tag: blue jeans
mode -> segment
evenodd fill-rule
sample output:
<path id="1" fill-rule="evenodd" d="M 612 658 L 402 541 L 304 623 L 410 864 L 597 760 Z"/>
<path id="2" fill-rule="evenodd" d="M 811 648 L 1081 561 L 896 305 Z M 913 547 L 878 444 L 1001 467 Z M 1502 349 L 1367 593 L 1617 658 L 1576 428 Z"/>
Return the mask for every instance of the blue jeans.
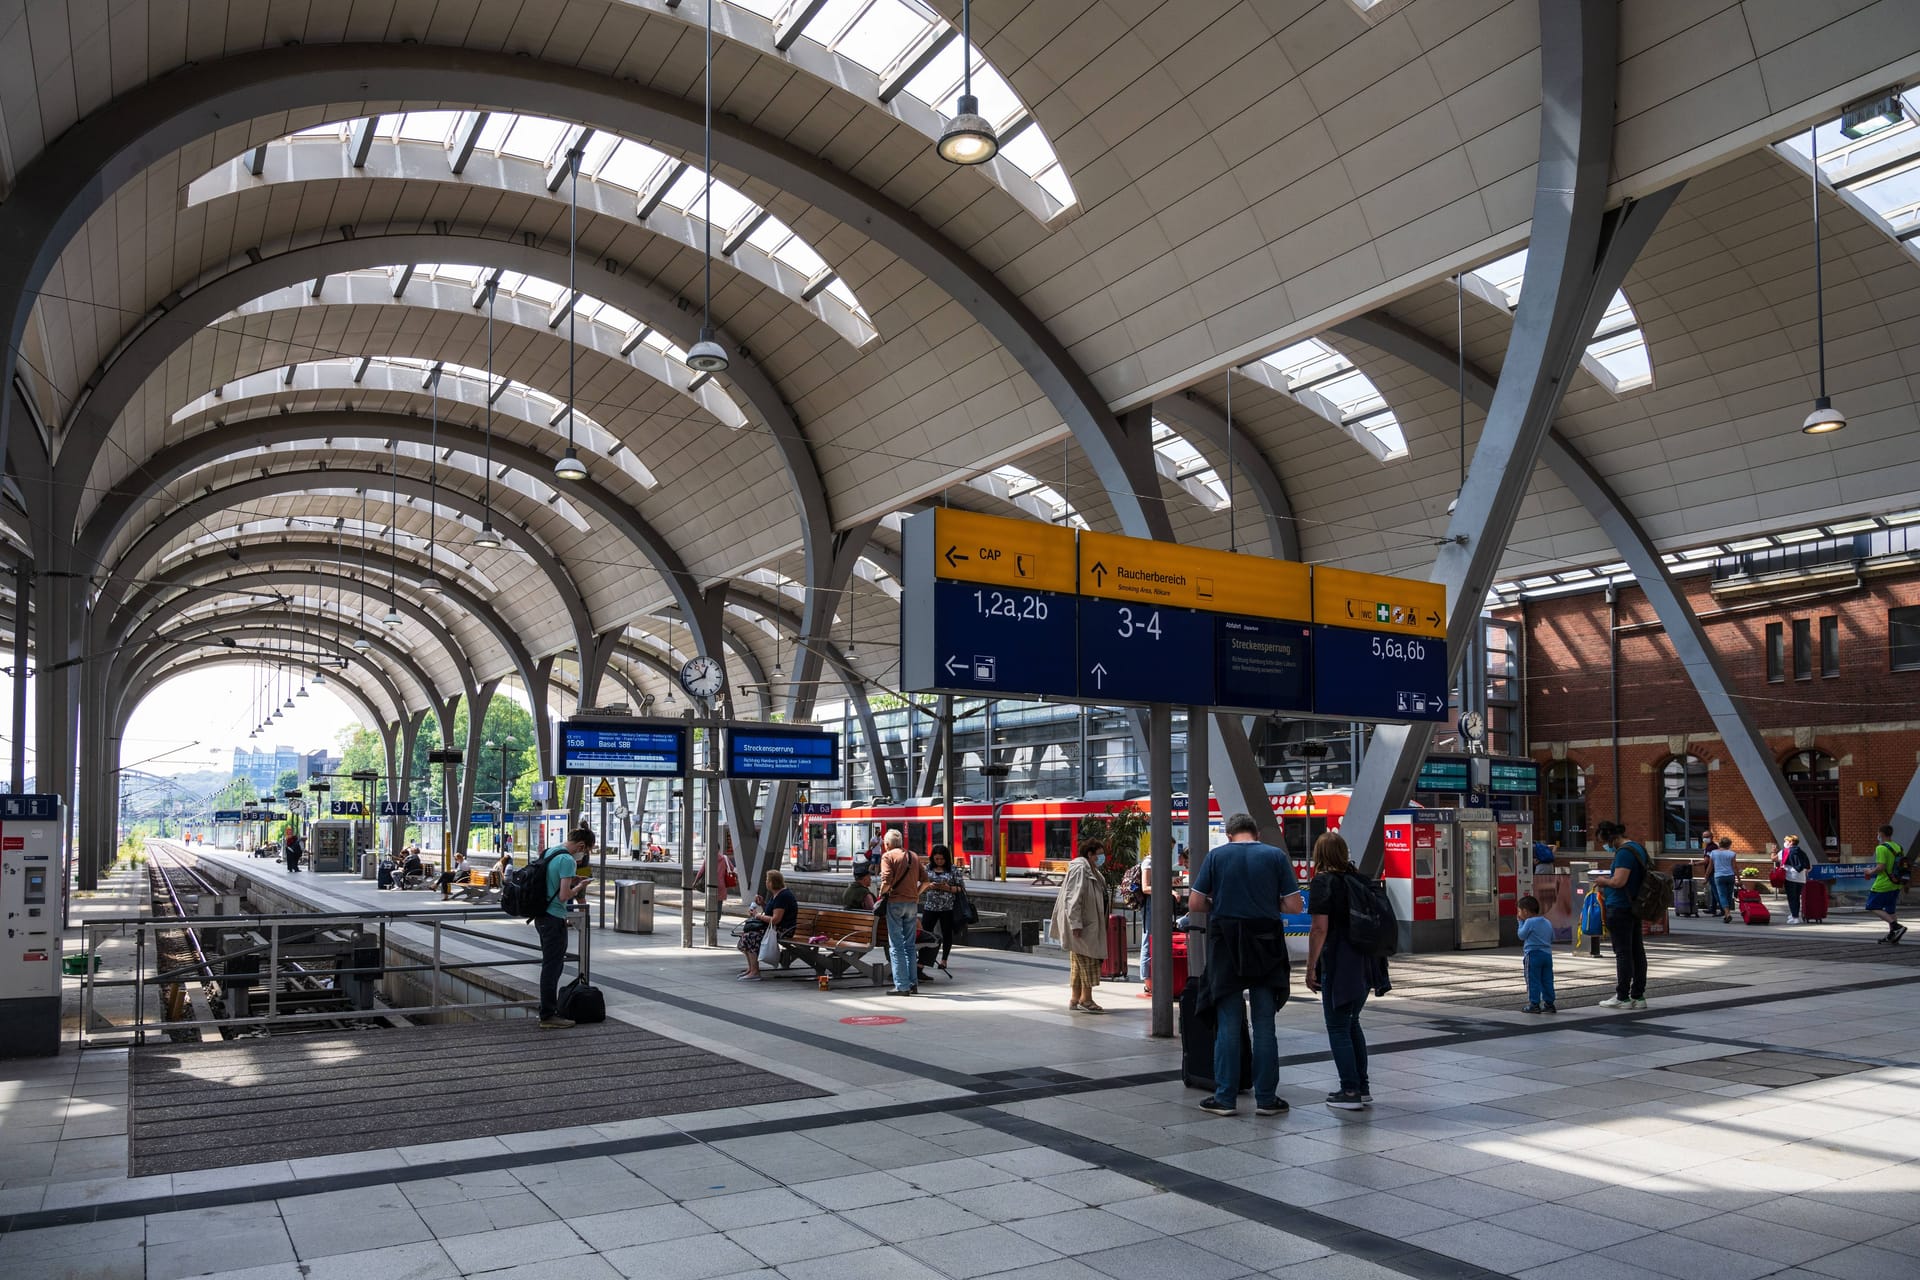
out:
<path id="1" fill-rule="evenodd" d="M 1341 1091 L 1365 1093 L 1369 1090 L 1367 1045 L 1358 1018 L 1367 1000 L 1364 992 L 1357 1001 L 1336 1006 L 1323 999 L 1323 1012 L 1329 1038 L 1330 1051 L 1339 1076 Z"/>
<path id="2" fill-rule="evenodd" d="M 906 991 L 917 985 L 916 949 L 918 910 L 917 902 L 895 902 L 886 903 L 885 916 L 889 944 L 890 960 L 894 990 Z"/>
<path id="3" fill-rule="evenodd" d="M 1735 888 L 1736 878 L 1730 875 L 1724 876 L 1716 875 L 1713 879 L 1716 893 L 1720 903 L 1720 910 L 1723 915 L 1732 914 L 1737 908 L 1737 893 Z"/>
<path id="4" fill-rule="evenodd" d="M 1529 1004 L 1537 1006 L 1556 1004 L 1553 972 L 1552 953 L 1546 950 L 1524 952 L 1524 962 Z"/>
<path id="5" fill-rule="evenodd" d="M 1239 1089 L 1242 1017 L 1250 1010 L 1252 1043 L 1253 1089 L 1257 1106 L 1270 1104 L 1277 1097 L 1278 1057 L 1275 1023 L 1277 1004 L 1273 988 L 1251 988 L 1221 1000 L 1215 1007 L 1217 1022 L 1214 1058 L 1215 1099 L 1225 1106 L 1234 1107 Z"/>

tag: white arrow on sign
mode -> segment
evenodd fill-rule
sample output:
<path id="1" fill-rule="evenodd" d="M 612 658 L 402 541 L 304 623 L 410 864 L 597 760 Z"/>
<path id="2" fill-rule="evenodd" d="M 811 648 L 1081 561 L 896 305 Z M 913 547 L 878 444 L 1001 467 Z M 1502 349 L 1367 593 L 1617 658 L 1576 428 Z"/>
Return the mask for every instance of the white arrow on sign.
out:
<path id="1" fill-rule="evenodd" d="M 951 655 L 943 665 L 948 675 L 952 676 L 965 669 L 967 664 L 960 664 L 956 667 L 957 658 Z"/>
<path id="2" fill-rule="evenodd" d="M 1101 663 L 1097 663 L 1091 668 L 1090 673 L 1095 677 L 1096 683 L 1096 691 L 1104 688 L 1104 677 L 1108 670 Z"/>

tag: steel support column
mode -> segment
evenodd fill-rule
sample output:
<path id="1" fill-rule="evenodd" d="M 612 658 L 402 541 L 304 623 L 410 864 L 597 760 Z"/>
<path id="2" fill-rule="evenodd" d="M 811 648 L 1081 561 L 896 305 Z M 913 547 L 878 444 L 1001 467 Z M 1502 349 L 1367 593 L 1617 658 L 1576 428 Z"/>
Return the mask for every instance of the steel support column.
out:
<path id="1" fill-rule="evenodd" d="M 1501 376 L 1451 523 L 1429 577 L 1447 587 L 1449 663 L 1456 671 L 1497 570 L 1522 499 L 1568 380 L 1612 295 L 1673 197 L 1670 191 L 1608 213 L 1605 209 L 1613 135 L 1619 16 L 1616 0 L 1540 0 L 1542 109 L 1527 288 L 1523 290 Z M 1388 810 L 1406 802 L 1432 734 L 1431 724 L 1380 726 L 1362 763 L 1342 828 L 1351 844 L 1364 847 L 1362 871 L 1378 875 L 1383 855 L 1381 820 Z"/>
<path id="2" fill-rule="evenodd" d="M 449 831 L 457 831 L 457 843 L 451 849 L 465 850 L 468 837 L 480 752 L 485 741 L 484 722 L 487 710 L 500 682 L 496 679 L 483 682 L 476 691 L 468 695 L 469 726 L 467 731 L 461 770 L 461 781 L 456 801 L 458 807 L 457 820 L 448 822 Z"/>

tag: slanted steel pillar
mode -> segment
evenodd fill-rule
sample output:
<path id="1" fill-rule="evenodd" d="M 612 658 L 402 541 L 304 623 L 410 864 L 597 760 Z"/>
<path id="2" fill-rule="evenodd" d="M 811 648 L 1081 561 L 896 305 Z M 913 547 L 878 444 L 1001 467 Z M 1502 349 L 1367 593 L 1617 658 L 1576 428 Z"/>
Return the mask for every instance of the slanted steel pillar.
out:
<path id="1" fill-rule="evenodd" d="M 1190 874 L 1197 874 L 1205 856 L 1210 838 L 1209 813 L 1210 800 L 1209 751 L 1211 737 L 1205 708 L 1190 706 L 1187 710 L 1188 787 L 1189 815 L 1186 838 L 1190 859 Z"/>
<path id="2" fill-rule="evenodd" d="M 15 598 L 13 614 L 13 691 L 11 729 L 12 758 L 10 772 L 10 786 L 13 795 L 26 792 L 25 765 L 27 750 L 27 701 L 29 697 L 30 602 L 33 574 L 31 557 L 22 555 L 15 565 L 14 582 Z"/>
<path id="3" fill-rule="evenodd" d="M 461 781 L 457 797 L 457 823 L 450 820 L 448 829 L 457 831 L 458 844 L 452 847 L 454 851 L 466 849 L 480 754 L 485 740 L 484 723 L 486 712 L 500 682 L 496 679 L 486 682 L 468 694 L 469 725 L 463 749 L 464 753 L 461 769 Z"/>
<path id="4" fill-rule="evenodd" d="M 1474 630 L 1565 386 L 1613 293 L 1673 198 L 1670 191 L 1610 212 L 1605 210 L 1613 135 L 1619 16 L 1616 0 L 1540 0 L 1542 113 L 1528 273 L 1500 378 L 1454 515 L 1429 577 L 1447 587 L 1449 661 L 1456 670 Z M 1432 725 L 1380 725 L 1360 769 L 1342 828 L 1352 846 L 1363 847 L 1362 871 L 1378 875 L 1383 853 L 1381 822 L 1386 811 L 1405 802 L 1432 735 Z"/>
<path id="5" fill-rule="evenodd" d="M 1152 1002 L 1151 1007 L 1151 1036 L 1169 1039 L 1175 1031 L 1171 939 L 1173 912 L 1172 893 L 1172 771 L 1171 767 L 1172 705 L 1154 702 L 1149 709 L 1149 739 L 1150 845 L 1152 859 L 1149 876 Z"/>

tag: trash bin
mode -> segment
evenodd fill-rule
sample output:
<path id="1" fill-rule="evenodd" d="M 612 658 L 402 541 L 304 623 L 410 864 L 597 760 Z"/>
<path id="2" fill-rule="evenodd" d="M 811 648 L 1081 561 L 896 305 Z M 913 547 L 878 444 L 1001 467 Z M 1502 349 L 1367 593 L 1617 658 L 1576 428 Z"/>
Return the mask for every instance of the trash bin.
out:
<path id="1" fill-rule="evenodd" d="M 654 929 L 654 883 L 646 880 L 620 880 L 615 882 L 616 911 L 615 930 L 624 933 L 652 933 Z"/>
<path id="2" fill-rule="evenodd" d="M 969 855 L 969 878 L 978 881 L 994 879 L 994 860 L 992 854 L 978 853 Z"/>
<path id="3" fill-rule="evenodd" d="M 367 880 L 375 880 L 377 872 L 377 858 L 372 853 L 361 853 L 359 867 L 360 878 Z"/>

